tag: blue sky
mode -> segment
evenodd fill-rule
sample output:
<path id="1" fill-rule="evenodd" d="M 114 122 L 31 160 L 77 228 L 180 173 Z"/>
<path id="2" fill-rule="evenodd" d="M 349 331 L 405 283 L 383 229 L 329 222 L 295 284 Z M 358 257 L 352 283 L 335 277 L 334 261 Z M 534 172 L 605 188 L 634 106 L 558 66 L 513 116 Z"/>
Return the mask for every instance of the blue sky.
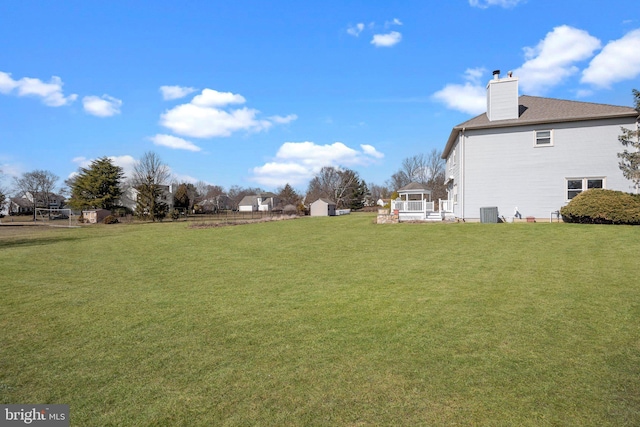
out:
<path id="1" fill-rule="evenodd" d="M 443 148 L 453 126 L 485 111 L 485 87 L 494 68 L 515 73 L 522 94 L 631 106 L 631 89 L 640 87 L 640 23 L 636 1 L 516 0 L 295 1 L 274 0 L 202 1 L 40 1 L 0 2 L 0 163 L 5 187 L 10 187 L 12 177 L 37 169 L 51 170 L 63 180 L 94 159 L 108 155 L 127 172 L 146 151 L 155 151 L 179 181 L 259 187 L 272 191 L 288 182 L 302 191 L 317 170 L 326 165 L 353 168 L 369 183 L 383 184 L 400 166 L 403 158 Z"/>

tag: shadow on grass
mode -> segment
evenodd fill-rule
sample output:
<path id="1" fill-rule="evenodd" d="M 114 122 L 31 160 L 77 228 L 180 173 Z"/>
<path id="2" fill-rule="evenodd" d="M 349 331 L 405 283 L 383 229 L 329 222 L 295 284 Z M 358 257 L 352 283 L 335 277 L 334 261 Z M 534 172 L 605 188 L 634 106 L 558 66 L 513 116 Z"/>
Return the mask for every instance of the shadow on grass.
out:
<path id="1" fill-rule="evenodd" d="M 19 238 L 10 238 L 6 240 L 0 239 L 0 249 L 5 249 L 19 247 L 40 246 L 52 244 L 56 243 L 67 242 L 75 241 L 81 239 L 78 237 L 56 237 L 52 236 L 50 237 L 41 237 Z"/>

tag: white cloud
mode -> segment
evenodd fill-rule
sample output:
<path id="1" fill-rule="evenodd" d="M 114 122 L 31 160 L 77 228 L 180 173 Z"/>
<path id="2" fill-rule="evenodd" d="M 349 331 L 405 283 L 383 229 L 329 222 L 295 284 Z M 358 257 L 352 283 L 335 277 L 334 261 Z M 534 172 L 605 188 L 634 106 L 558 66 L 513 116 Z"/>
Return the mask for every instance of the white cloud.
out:
<path id="1" fill-rule="evenodd" d="M 195 96 L 191 102 L 192 104 L 203 107 L 221 107 L 230 104 L 244 104 L 246 101 L 243 96 L 229 92 L 220 92 L 207 88 L 202 91 L 201 94 Z"/>
<path id="2" fill-rule="evenodd" d="M 200 94 L 195 96 L 190 103 L 179 105 L 166 111 L 161 115 L 160 124 L 179 135 L 200 138 L 226 137 L 238 131 L 257 132 L 267 130 L 275 124 L 289 123 L 298 117 L 294 114 L 287 116 L 273 116 L 267 119 L 258 119 L 259 111 L 251 108 L 225 109 L 221 108 L 233 104 L 242 104 L 246 102 L 245 98 L 241 95 L 228 92 L 220 92 L 210 89 L 204 89 Z"/>
<path id="3" fill-rule="evenodd" d="M 188 104 L 183 104 L 167 111 L 161 115 L 161 125 L 172 130 L 175 134 L 199 138 L 226 137 L 237 131 L 243 130 L 257 132 L 271 128 L 271 122 L 257 119 L 258 110 L 245 108 L 234 110 L 229 112 L 219 109 Z"/>
<path id="4" fill-rule="evenodd" d="M 366 144 L 365 144 L 360 145 L 360 146 L 364 153 L 370 156 L 375 158 L 380 159 L 384 157 L 384 154 L 376 150 L 376 148 L 370 145 Z"/>
<path id="5" fill-rule="evenodd" d="M 385 22 L 385 28 L 388 28 L 395 25 L 396 26 L 401 26 L 404 24 L 397 18 L 395 18 L 391 21 L 389 21 Z"/>
<path id="6" fill-rule="evenodd" d="M 533 95 L 539 95 L 560 84 L 569 76 L 576 74 L 579 70 L 575 63 L 589 59 L 600 46 L 600 41 L 585 31 L 564 25 L 555 28 L 550 32 L 534 47 L 524 47 L 525 61 L 522 66 L 512 72 L 519 80 L 519 85 L 522 92 Z M 445 104 L 449 108 L 470 114 L 480 114 L 486 111 L 486 89 L 481 79 L 486 71 L 484 68 L 466 69 L 465 76 L 466 84 L 448 84 L 441 90 L 434 94 L 433 98 Z"/>
<path id="7" fill-rule="evenodd" d="M 348 27 L 347 32 L 348 34 L 353 36 L 358 37 L 360 34 L 364 29 L 364 23 L 357 23 L 356 25 Z"/>
<path id="8" fill-rule="evenodd" d="M 395 45 L 401 41 L 402 37 L 401 33 L 395 31 L 385 34 L 375 34 L 372 39 L 370 43 L 378 47 L 390 47 Z"/>
<path id="9" fill-rule="evenodd" d="M 591 58 L 594 51 L 600 48 L 601 42 L 586 31 L 563 25 L 553 29 L 534 47 L 524 47 L 526 62 L 519 68 L 514 71 L 514 75 L 518 77 L 520 86 L 524 92 L 535 95 L 542 94 L 551 88 L 561 83 L 569 76 L 576 74 L 579 70 L 575 63 Z"/>
<path id="10" fill-rule="evenodd" d="M 109 117 L 120 113 L 120 108 L 122 104 L 122 101 L 118 99 L 105 94 L 101 97 L 95 96 L 85 96 L 82 101 L 85 112 L 92 115 L 100 117 Z"/>
<path id="11" fill-rule="evenodd" d="M 172 86 L 165 86 L 167 85 L 159 87 L 162 94 L 164 100 L 170 100 L 182 98 L 196 91 L 197 89 L 192 87 Z"/>
<path id="12" fill-rule="evenodd" d="M 301 184 L 310 179 L 324 166 L 343 166 L 348 167 L 369 164 L 385 156 L 376 150 L 372 145 L 361 144 L 362 151 L 355 150 L 338 141 L 329 145 L 320 145 L 308 142 L 286 142 L 279 149 L 274 160 L 252 170 L 254 180 L 262 185 L 275 187 L 289 183 L 294 186 Z"/>
<path id="13" fill-rule="evenodd" d="M 18 80 L 12 78 L 10 73 L 0 72 L 0 93 L 9 94 L 16 90 L 18 96 L 31 96 L 40 97 L 45 105 L 55 107 L 68 105 L 77 99 L 77 95 L 73 94 L 65 97 L 62 90 L 63 83 L 60 77 L 52 76 L 50 82 L 47 83 L 35 78 L 24 77 Z"/>
<path id="14" fill-rule="evenodd" d="M 268 119 L 275 123 L 280 124 L 287 124 L 297 119 L 297 115 L 293 114 L 289 114 L 291 115 L 283 116 L 272 116 Z"/>
<path id="15" fill-rule="evenodd" d="M 18 86 L 18 82 L 12 79 L 10 73 L 0 72 L 0 93 L 7 94 L 9 94 L 14 88 Z"/>
<path id="16" fill-rule="evenodd" d="M 640 75 L 640 35 L 640 29 L 635 29 L 619 39 L 608 43 L 599 54 L 594 57 L 587 68 L 583 71 L 582 75 L 581 82 L 591 84 L 598 87 L 607 88 L 613 83 L 620 81 L 632 79 Z"/>
<path id="17" fill-rule="evenodd" d="M 441 90 L 433 94 L 433 98 L 440 102 L 444 103 L 448 108 L 470 114 L 475 115 L 480 114 L 486 111 L 486 92 L 485 88 L 481 83 L 481 77 L 487 70 L 483 68 L 472 68 L 465 71 L 465 80 L 468 81 L 464 84 L 448 84 Z"/>
<path id="18" fill-rule="evenodd" d="M 527 0 L 469 0 L 469 4 L 473 7 L 477 7 L 483 9 L 485 9 L 491 6 L 499 6 L 505 8 L 511 8 L 516 6 L 521 3 L 525 2 Z"/>
<path id="19" fill-rule="evenodd" d="M 181 138 L 170 135 L 162 134 L 157 134 L 149 139 L 156 145 L 168 147 L 174 149 L 178 149 L 191 151 L 198 152 L 202 149 L 191 142 Z"/>

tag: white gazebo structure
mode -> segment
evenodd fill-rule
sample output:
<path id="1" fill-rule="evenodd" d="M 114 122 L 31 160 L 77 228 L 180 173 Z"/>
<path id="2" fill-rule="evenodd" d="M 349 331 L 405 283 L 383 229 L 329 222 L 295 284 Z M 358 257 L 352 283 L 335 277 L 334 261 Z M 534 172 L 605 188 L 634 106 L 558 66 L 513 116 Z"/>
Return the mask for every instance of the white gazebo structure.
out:
<path id="1" fill-rule="evenodd" d="M 441 221 L 442 219 L 439 212 L 435 212 L 434 203 L 431 199 L 431 191 L 425 188 L 423 184 L 413 182 L 398 190 L 399 197 L 395 200 L 391 200 L 391 210 L 393 214 L 398 216 L 398 221 Z"/>

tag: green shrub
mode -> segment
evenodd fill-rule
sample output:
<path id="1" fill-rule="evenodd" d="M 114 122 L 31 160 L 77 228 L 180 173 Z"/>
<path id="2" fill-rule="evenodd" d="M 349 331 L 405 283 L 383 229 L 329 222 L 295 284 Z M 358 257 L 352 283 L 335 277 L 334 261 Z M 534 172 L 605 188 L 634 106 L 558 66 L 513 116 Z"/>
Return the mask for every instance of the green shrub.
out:
<path id="1" fill-rule="evenodd" d="M 640 225 L 640 195 L 635 195 L 619 191 L 600 189 L 592 189 L 579 194 L 570 201 L 568 205 L 562 208 L 560 212 L 564 221 L 574 223 L 607 224 L 617 224 Z"/>
<path id="2" fill-rule="evenodd" d="M 119 222 L 118 218 L 117 217 L 112 215 L 108 215 L 103 221 L 104 224 L 115 224 Z"/>

